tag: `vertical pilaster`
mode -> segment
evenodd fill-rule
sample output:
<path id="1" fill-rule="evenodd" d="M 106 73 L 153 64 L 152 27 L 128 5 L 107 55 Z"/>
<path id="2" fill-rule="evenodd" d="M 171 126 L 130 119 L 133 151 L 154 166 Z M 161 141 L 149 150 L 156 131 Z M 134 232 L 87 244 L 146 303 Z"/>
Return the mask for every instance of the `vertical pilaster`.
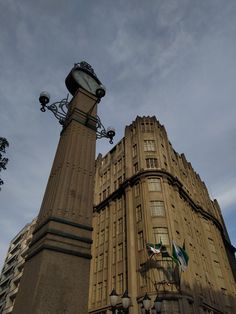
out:
<path id="1" fill-rule="evenodd" d="M 127 257 L 128 263 L 127 267 L 128 281 L 128 290 L 129 294 L 132 298 L 132 305 L 129 310 L 129 314 L 135 314 L 139 313 L 138 305 L 136 299 L 138 295 L 137 276 L 137 264 L 136 257 L 137 259 L 136 250 L 136 237 L 134 227 L 135 225 L 134 220 L 135 218 L 133 212 L 132 189 L 129 187 L 127 187 L 125 192 L 126 202 L 126 208 L 127 230 L 126 229 L 127 236 L 127 253 L 128 251 Z"/>

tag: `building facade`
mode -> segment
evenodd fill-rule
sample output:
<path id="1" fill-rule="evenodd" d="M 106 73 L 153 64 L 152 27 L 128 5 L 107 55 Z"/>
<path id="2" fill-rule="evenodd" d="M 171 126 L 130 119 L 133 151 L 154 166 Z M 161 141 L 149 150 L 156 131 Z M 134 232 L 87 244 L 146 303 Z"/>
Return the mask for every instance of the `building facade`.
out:
<path id="1" fill-rule="evenodd" d="M 157 295 L 162 301 L 161 313 L 187 313 L 236 313 L 236 274 L 234 248 L 231 244 L 225 227 L 220 208 L 216 200 L 211 200 L 206 187 L 200 177 L 194 170 L 183 154 L 178 154 L 169 142 L 165 128 L 159 123 L 155 117 L 138 117 L 131 125 L 126 127 L 124 138 L 109 152 L 103 158 L 100 154 L 96 161 L 95 192 L 95 203 L 93 219 L 93 238 L 90 283 L 89 313 L 109 313 L 111 309 L 109 296 L 113 288 L 121 296 L 127 288 L 132 301 L 128 313 L 135 314 L 142 313 L 142 302 L 143 298 L 146 292 L 153 302 Z M 172 240 L 179 246 L 184 245 L 189 257 L 189 263 L 186 271 L 182 272 L 172 258 Z M 147 254 L 146 243 L 159 243 L 162 242 L 162 253 L 151 257 Z M 117 306 L 121 306 L 120 298 Z"/>
<path id="2" fill-rule="evenodd" d="M 36 222 L 35 218 L 31 223 L 26 225 L 13 239 L 10 243 L 6 258 L 3 267 L 0 279 L 0 313 L 5 314 L 12 313 L 13 308 L 16 296 L 19 286 L 21 278 L 23 273 L 26 253 L 27 250 L 32 237 L 32 233 Z"/>

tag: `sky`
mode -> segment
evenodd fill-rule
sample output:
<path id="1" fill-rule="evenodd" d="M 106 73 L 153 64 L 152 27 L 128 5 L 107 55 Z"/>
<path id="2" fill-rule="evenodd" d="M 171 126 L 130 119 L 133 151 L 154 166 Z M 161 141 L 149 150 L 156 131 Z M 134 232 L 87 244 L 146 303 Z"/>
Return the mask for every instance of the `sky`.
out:
<path id="1" fill-rule="evenodd" d="M 38 0 L 0 1 L 0 136 L 8 139 L 10 145 L 7 151 L 8 162 L 7 170 L 1 172 L 0 176 L 5 182 L 0 193 L 0 268 L 5 257 L 10 240 L 29 222 L 38 214 L 59 138 L 61 127 L 50 112 L 41 113 L 38 98 L 40 92 L 45 90 L 50 93 L 52 102 L 58 101 L 66 97 L 68 93 L 64 81 L 74 64 L 83 60 L 91 64 L 100 80 L 106 87 L 107 93 L 99 105 L 99 116 L 105 126 L 113 126 L 116 130 L 115 144 L 123 137 L 125 126 L 130 124 L 138 116 L 155 115 L 161 124 L 165 125 L 170 141 L 177 152 L 184 153 L 207 186 L 212 199 L 216 198 L 220 204 L 232 243 L 236 246 L 236 108 L 235 104 L 236 94 L 236 0 L 206 0 L 202 1 L 186 0 L 98 0 Z M 97 141 L 97 153 L 107 153 L 112 147 L 105 138 Z"/>

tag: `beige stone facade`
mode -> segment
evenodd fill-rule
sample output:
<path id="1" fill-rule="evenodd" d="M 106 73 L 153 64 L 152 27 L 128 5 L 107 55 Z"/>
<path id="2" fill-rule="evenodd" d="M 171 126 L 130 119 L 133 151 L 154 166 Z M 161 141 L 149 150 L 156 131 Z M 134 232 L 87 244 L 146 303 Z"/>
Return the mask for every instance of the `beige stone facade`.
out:
<path id="1" fill-rule="evenodd" d="M 32 234 L 36 223 L 36 218 L 31 223 L 26 225 L 12 240 L 10 243 L 6 258 L 3 267 L 0 278 L 0 313 L 5 314 L 13 313 L 12 312 L 14 306 L 15 298 L 17 294 L 21 278 L 23 273 L 25 261 L 26 253 L 32 238 Z"/>
<path id="2" fill-rule="evenodd" d="M 125 129 L 125 136 L 112 150 L 103 157 L 99 155 L 96 161 L 95 194 L 95 204 L 93 220 L 93 238 L 90 283 L 89 313 L 110 313 L 110 304 L 109 295 L 114 287 L 120 296 L 127 288 L 131 299 L 131 306 L 128 313 L 135 314 L 141 313 L 141 305 L 143 297 L 146 291 L 153 301 L 157 294 L 162 300 L 162 313 L 232 313 L 236 313 L 236 287 L 235 282 L 236 274 L 234 248 L 231 244 L 226 230 L 219 206 L 216 200 L 211 200 L 206 187 L 204 183 L 183 155 L 176 152 L 169 141 L 164 127 L 153 117 L 137 117 L 135 121 Z M 146 243 L 162 243 L 171 256 L 173 239 L 180 246 L 184 244 L 189 257 L 189 264 L 186 272 L 181 272 L 171 258 L 165 252 L 149 259 L 146 250 Z"/>

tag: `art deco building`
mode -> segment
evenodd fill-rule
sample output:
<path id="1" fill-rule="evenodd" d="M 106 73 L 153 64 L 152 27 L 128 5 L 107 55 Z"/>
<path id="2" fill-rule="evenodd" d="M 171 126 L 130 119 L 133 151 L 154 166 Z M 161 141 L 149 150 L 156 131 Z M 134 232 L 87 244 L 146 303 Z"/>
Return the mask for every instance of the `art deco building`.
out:
<path id="1" fill-rule="evenodd" d="M 16 295 L 18 291 L 20 280 L 22 276 L 24 267 L 26 252 L 32 237 L 32 233 L 35 225 L 36 219 L 34 219 L 31 223 L 26 225 L 14 238 L 10 243 L 6 258 L 5 260 L 0 278 L 0 313 L 5 314 L 12 313 L 13 308 Z"/>
<path id="2" fill-rule="evenodd" d="M 165 128 L 153 117 L 138 117 L 131 125 L 126 127 L 124 138 L 109 152 L 104 156 L 99 155 L 96 161 L 95 194 L 95 203 L 93 221 L 93 239 L 90 284 L 89 313 L 110 313 L 111 309 L 109 295 L 114 288 L 120 296 L 127 289 L 132 302 L 128 313 L 135 314 L 142 313 L 142 300 L 146 292 L 153 301 L 158 295 L 162 302 L 161 314 L 184 313 L 188 314 L 209 313 L 236 313 L 236 288 L 235 284 L 236 274 L 234 248 L 231 244 L 225 227 L 220 208 L 216 200 L 211 200 L 206 187 L 200 177 L 194 170 L 183 154 L 178 154 L 169 142 Z M 186 271 L 182 272 L 170 256 L 172 252 L 172 241 L 181 246 L 185 243 L 185 249 L 189 257 L 189 263 Z M 146 243 L 162 243 L 163 249 L 161 254 L 149 257 L 146 250 Z M 118 306 L 122 306 L 119 298 Z"/>

